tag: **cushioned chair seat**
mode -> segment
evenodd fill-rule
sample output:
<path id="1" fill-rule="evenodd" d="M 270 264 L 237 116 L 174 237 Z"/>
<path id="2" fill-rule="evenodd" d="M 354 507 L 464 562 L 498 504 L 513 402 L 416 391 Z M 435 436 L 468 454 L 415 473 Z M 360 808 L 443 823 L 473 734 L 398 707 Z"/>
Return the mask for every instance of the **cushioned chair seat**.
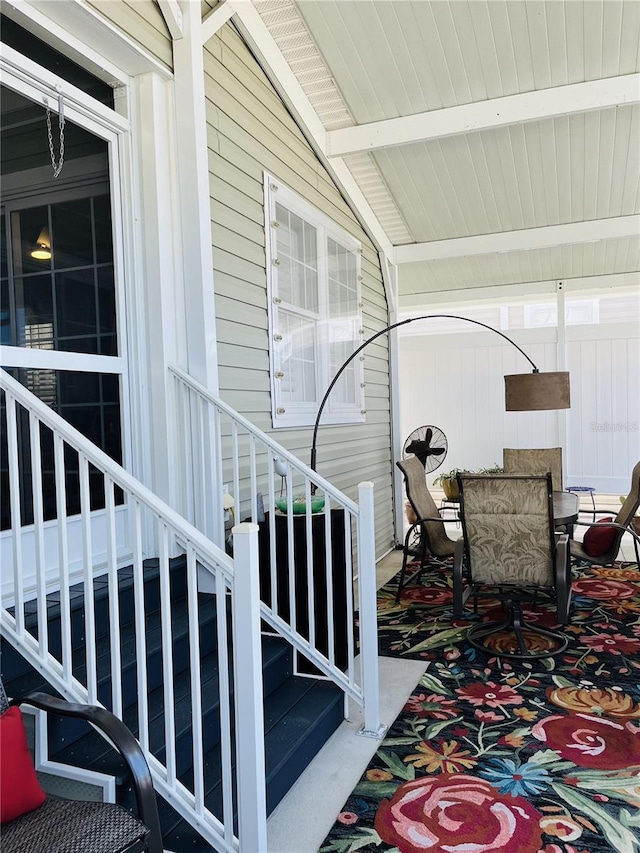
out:
<path id="1" fill-rule="evenodd" d="M 106 803 L 73 801 L 49 796 L 41 807 L 1 826 L 2 853 L 111 853 L 123 851 L 134 853 L 145 849 L 145 840 L 149 831 L 143 823 L 120 806 Z"/>

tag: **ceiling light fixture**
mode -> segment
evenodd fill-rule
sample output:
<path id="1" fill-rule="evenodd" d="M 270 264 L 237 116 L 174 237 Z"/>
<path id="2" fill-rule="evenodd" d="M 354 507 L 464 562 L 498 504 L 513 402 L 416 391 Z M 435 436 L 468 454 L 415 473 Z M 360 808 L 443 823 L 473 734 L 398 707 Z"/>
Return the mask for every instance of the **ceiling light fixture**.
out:
<path id="1" fill-rule="evenodd" d="M 48 260 L 52 257 L 51 248 L 51 244 L 49 232 L 47 226 L 44 226 L 41 231 L 36 241 L 36 248 L 31 253 L 31 257 L 37 260 Z"/>

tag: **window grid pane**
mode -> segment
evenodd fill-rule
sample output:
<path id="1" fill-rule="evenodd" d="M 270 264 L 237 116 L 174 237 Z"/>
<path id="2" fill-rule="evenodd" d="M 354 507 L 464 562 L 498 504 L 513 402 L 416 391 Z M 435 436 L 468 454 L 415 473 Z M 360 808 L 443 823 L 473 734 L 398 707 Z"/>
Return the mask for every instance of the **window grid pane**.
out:
<path id="1" fill-rule="evenodd" d="M 284 376 L 280 379 L 281 399 L 282 403 L 293 402 L 297 403 L 314 402 L 317 394 L 316 369 L 316 330 L 314 321 L 280 310 L 280 326 L 282 335 L 280 368 Z"/>
<path id="2" fill-rule="evenodd" d="M 11 317 L 3 331 L 3 342 L 23 347 L 117 356 L 115 297 L 115 285 L 113 269 L 109 196 L 97 196 L 70 202 L 24 209 L 11 213 L 12 242 L 14 249 L 13 273 L 8 284 L 7 300 L 3 299 L 3 313 L 12 302 Z M 38 245 L 45 246 L 50 256 L 34 258 L 33 253 Z"/>
<path id="3" fill-rule="evenodd" d="M 318 313 L 317 240 L 317 229 L 297 215 L 280 204 L 276 204 L 276 217 L 278 224 L 277 249 L 277 258 L 279 263 L 278 280 L 278 295 L 282 301 L 314 313 Z"/>

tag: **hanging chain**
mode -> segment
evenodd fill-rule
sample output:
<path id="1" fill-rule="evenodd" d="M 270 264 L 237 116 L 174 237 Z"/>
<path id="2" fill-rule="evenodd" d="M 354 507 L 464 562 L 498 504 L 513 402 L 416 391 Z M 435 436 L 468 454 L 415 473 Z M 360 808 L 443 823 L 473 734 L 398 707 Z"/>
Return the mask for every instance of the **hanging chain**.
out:
<path id="1" fill-rule="evenodd" d="M 56 159 L 54 151 L 54 146 L 52 133 L 51 112 L 47 100 L 46 105 L 46 116 L 48 139 L 52 167 L 55 179 L 59 176 L 62 170 L 64 159 L 64 131 L 65 123 L 63 101 L 63 96 L 59 93 L 58 102 L 59 109 L 58 114 L 59 136 L 59 160 L 56 164 Z"/>

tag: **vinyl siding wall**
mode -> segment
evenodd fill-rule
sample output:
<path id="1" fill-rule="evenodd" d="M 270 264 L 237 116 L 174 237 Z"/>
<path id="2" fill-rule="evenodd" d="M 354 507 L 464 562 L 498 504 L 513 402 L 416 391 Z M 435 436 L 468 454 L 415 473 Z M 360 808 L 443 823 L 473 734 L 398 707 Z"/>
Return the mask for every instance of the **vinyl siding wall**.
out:
<path id="1" fill-rule="evenodd" d="M 363 329 L 367 337 L 387 325 L 387 309 L 377 253 L 260 68 L 233 27 L 228 24 L 205 45 L 205 82 L 208 135 L 220 393 L 226 401 L 308 463 L 312 429 L 272 430 L 269 369 L 263 176 L 265 170 L 294 190 L 362 242 Z M 318 440 L 318 471 L 355 499 L 359 481 L 368 480 L 375 482 L 376 544 L 379 555 L 389 549 L 393 537 L 388 345 L 385 335 L 365 350 L 366 416 L 365 424 L 321 427 Z"/>
<path id="2" fill-rule="evenodd" d="M 172 43 L 164 19 L 157 3 L 152 0 L 107 0 L 88 0 L 88 4 L 103 17 L 107 19 L 128 36 L 136 41 L 150 53 L 170 68 L 173 64 Z"/>

